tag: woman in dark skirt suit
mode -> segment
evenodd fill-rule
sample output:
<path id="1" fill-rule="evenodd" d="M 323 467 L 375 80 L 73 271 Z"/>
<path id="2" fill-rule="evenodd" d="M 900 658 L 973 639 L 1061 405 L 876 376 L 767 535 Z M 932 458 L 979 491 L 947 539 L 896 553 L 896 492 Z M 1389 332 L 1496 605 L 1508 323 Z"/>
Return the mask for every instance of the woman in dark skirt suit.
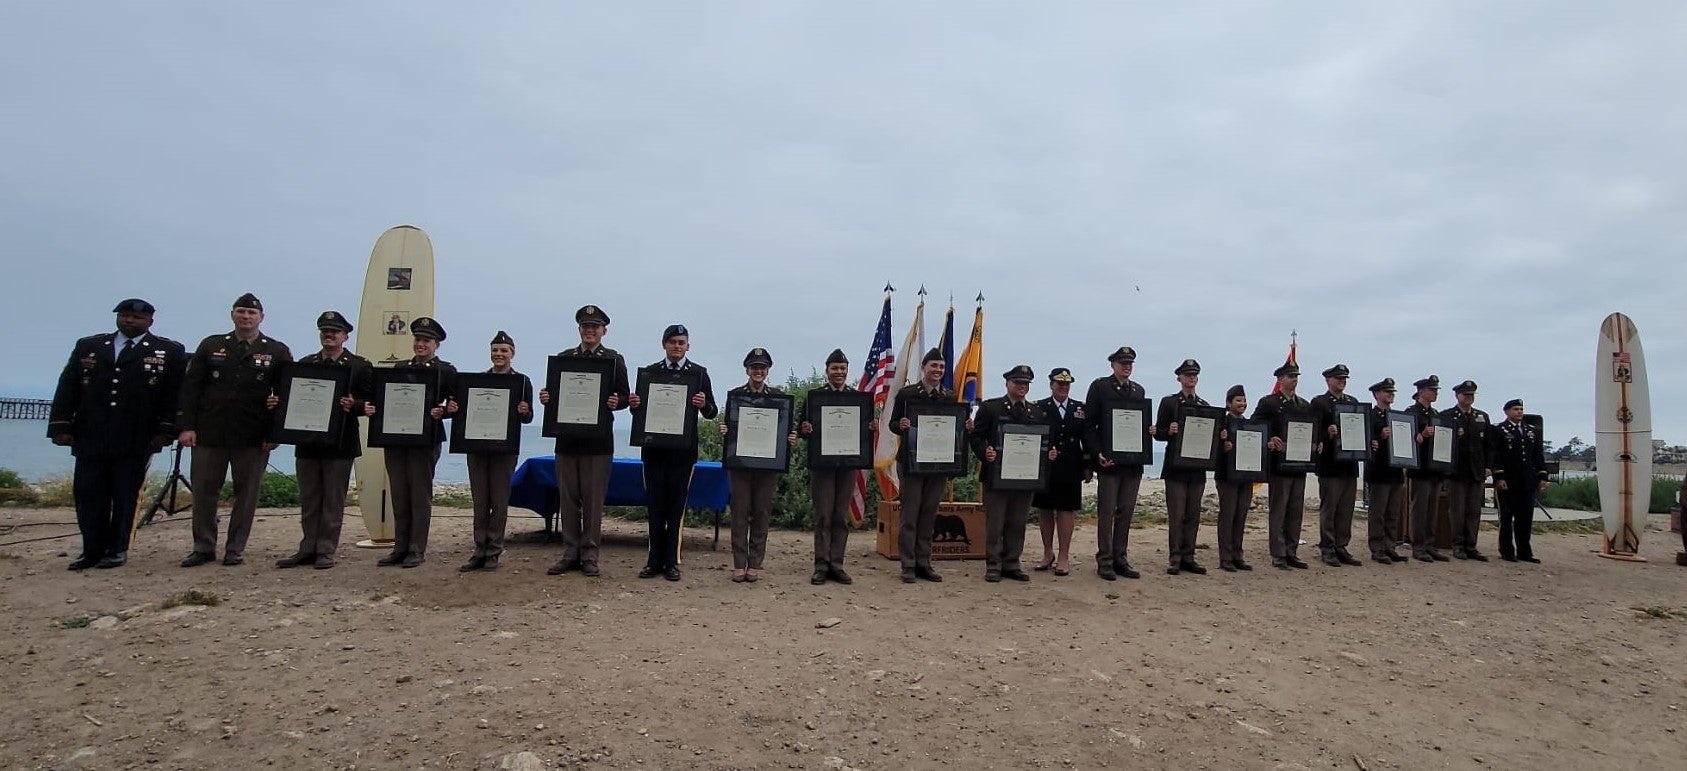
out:
<path id="1" fill-rule="evenodd" d="M 1070 571 L 1070 547 L 1076 511 L 1081 508 L 1082 484 L 1090 480 L 1092 473 L 1083 448 L 1086 421 L 1083 404 L 1069 396 L 1074 379 L 1068 368 L 1054 368 L 1049 375 L 1051 396 L 1039 402 L 1051 425 L 1051 446 L 1060 452 L 1051 464 L 1049 488 L 1033 496 L 1033 505 L 1037 510 L 1043 545 L 1043 557 L 1032 569 L 1039 571 L 1053 570 L 1056 576 L 1067 576 Z M 1059 549 L 1057 558 L 1054 548 L 1057 531 Z"/>

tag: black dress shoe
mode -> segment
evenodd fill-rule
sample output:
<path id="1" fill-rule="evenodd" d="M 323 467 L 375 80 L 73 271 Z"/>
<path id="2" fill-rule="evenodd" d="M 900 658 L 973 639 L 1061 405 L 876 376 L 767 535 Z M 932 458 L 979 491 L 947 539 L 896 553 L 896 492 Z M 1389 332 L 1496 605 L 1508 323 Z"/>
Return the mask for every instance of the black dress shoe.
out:
<path id="1" fill-rule="evenodd" d="M 492 571 L 499 569 L 500 565 L 500 558 L 496 556 L 485 557 L 481 570 Z"/>
<path id="2" fill-rule="evenodd" d="M 1221 561 L 1219 568 L 1225 572 L 1237 572 L 1237 569 L 1233 563 L 1228 561 Z"/>
<path id="3" fill-rule="evenodd" d="M 1250 564 L 1242 560 L 1236 560 L 1234 564 L 1237 570 L 1244 571 L 1250 571 L 1254 569 Z"/>
<path id="4" fill-rule="evenodd" d="M 1427 552 L 1413 552 L 1413 558 L 1423 562 L 1434 562 L 1435 560 L 1431 554 Z"/>
<path id="5" fill-rule="evenodd" d="M 1031 576 L 1023 570 L 1016 569 L 1002 572 L 1002 577 L 1015 581 L 1026 582 L 1031 581 Z"/>
<path id="6" fill-rule="evenodd" d="M 1309 569 L 1309 564 L 1295 556 L 1290 556 L 1285 558 L 1286 563 L 1292 568 L 1297 569 Z"/>
<path id="7" fill-rule="evenodd" d="M 1208 572 L 1206 568 L 1193 560 L 1184 560 L 1180 562 L 1179 566 L 1183 571 L 1198 575 L 1204 575 Z"/>
<path id="8" fill-rule="evenodd" d="M 663 574 L 664 578 L 669 581 L 674 582 L 681 580 L 681 571 L 676 567 L 667 567 Z"/>
<path id="9" fill-rule="evenodd" d="M 1117 574 L 1128 579 L 1140 579 L 1141 574 L 1127 563 L 1114 566 Z"/>
<path id="10" fill-rule="evenodd" d="M 243 555 L 236 553 L 225 553 L 221 564 L 225 566 L 238 566 L 244 563 Z"/>
<path id="11" fill-rule="evenodd" d="M 1273 558 L 1271 563 L 1274 568 L 1286 570 L 1290 569 L 1286 559 L 1279 557 Z"/>
<path id="12" fill-rule="evenodd" d="M 546 572 L 548 576 L 562 575 L 575 569 L 578 565 L 575 561 L 563 559 L 565 560 L 560 560 L 549 567 Z"/>
<path id="13" fill-rule="evenodd" d="M 309 564 L 314 564 L 315 556 L 296 553 L 295 554 L 279 559 L 275 563 L 276 569 L 287 569 Z"/>
<path id="14" fill-rule="evenodd" d="M 1354 557 L 1350 553 L 1343 551 L 1339 551 L 1336 555 L 1338 560 L 1344 565 L 1355 566 L 1362 566 L 1362 562 Z"/>
<path id="15" fill-rule="evenodd" d="M 1167 575 L 1177 576 L 1181 573 L 1180 567 L 1174 564 L 1172 565 L 1168 565 L 1165 571 Z"/>
<path id="16" fill-rule="evenodd" d="M 826 581 L 828 576 L 827 571 L 821 570 L 817 570 L 811 575 L 810 582 L 813 585 L 823 585 Z"/>
<path id="17" fill-rule="evenodd" d="M 917 578 L 916 571 L 912 569 L 903 569 L 900 574 L 900 580 L 906 584 L 911 584 L 916 582 Z"/>
<path id="18" fill-rule="evenodd" d="M 1400 554 L 1393 549 L 1389 549 L 1382 553 L 1395 563 L 1403 563 L 1408 561 L 1408 558 Z"/>
<path id="19" fill-rule="evenodd" d="M 1500 558 L 1502 561 L 1515 563 L 1519 561 L 1517 557 L 1513 555 L 1505 554 L 1501 554 Z"/>
<path id="20" fill-rule="evenodd" d="M 1468 559 L 1466 552 L 1463 550 L 1454 550 L 1452 557 L 1462 561 Z"/>
<path id="21" fill-rule="evenodd" d="M 1115 581 L 1118 575 L 1111 564 L 1098 566 L 1097 571 L 1098 576 L 1104 580 L 1109 581 Z"/>
<path id="22" fill-rule="evenodd" d="M 1342 562 L 1333 554 L 1320 557 L 1320 561 L 1327 566 L 1334 567 L 1342 567 Z"/>
<path id="23" fill-rule="evenodd" d="M 641 569 L 637 575 L 641 579 L 652 579 L 661 576 L 663 572 L 661 569 L 647 565 Z"/>
<path id="24" fill-rule="evenodd" d="M 841 584 L 849 585 L 853 583 L 852 577 L 842 569 L 835 568 L 830 570 L 828 576 L 831 580 Z"/>
<path id="25" fill-rule="evenodd" d="M 1432 559 L 1439 562 L 1446 562 L 1450 561 L 1448 557 L 1435 550 L 1431 550 L 1429 554 Z"/>
<path id="26" fill-rule="evenodd" d="M 120 567 L 126 564 L 126 551 L 109 555 L 99 560 L 95 567 L 98 569 L 110 569 Z"/>
<path id="27" fill-rule="evenodd" d="M 80 555 L 69 563 L 67 568 L 72 571 L 79 571 L 94 567 L 98 564 L 100 558 L 91 557 L 84 555 Z"/>
<path id="28" fill-rule="evenodd" d="M 923 567 L 916 567 L 915 571 L 918 578 L 931 582 L 943 582 L 943 577 L 928 565 Z"/>
<path id="29" fill-rule="evenodd" d="M 403 568 L 414 568 L 420 566 L 425 560 L 424 555 L 419 552 L 411 552 L 406 554 L 403 560 L 399 565 Z"/>
<path id="30" fill-rule="evenodd" d="M 1487 562 L 1489 561 L 1488 557 L 1472 549 L 1466 552 L 1466 557 L 1472 561 L 1483 562 Z"/>
<path id="31" fill-rule="evenodd" d="M 1002 575 L 998 572 L 993 572 L 987 571 L 984 575 L 984 581 L 992 583 L 996 583 L 1002 581 Z"/>
<path id="32" fill-rule="evenodd" d="M 322 555 L 317 555 L 314 561 L 314 569 L 323 570 L 332 568 L 336 563 L 334 556 L 324 554 Z"/>
<path id="33" fill-rule="evenodd" d="M 407 555 L 402 552 L 395 551 L 377 560 L 377 566 L 383 567 L 401 565 Z"/>
<path id="34" fill-rule="evenodd" d="M 180 566 L 186 568 L 195 567 L 209 563 L 215 560 L 214 554 L 210 554 L 198 552 L 192 552 L 180 562 Z"/>
<path id="35" fill-rule="evenodd" d="M 1389 557 L 1386 553 L 1378 552 L 1373 552 L 1370 558 L 1375 562 L 1382 564 L 1391 564 L 1395 561 Z"/>
<path id="36" fill-rule="evenodd" d="M 471 572 L 483 569 L 485 565 L 485 558 L 480 556 L 473 556 L 469 561 L 458 568 L 458 572 Z"/>
<path id="37" fill-rule="evenodd" d="M 581 566 L 581 573 L 588 577 L 597 577 L 601 575 L 599 566 L 595 563 L 586 563 Z"/>
<path id="38" fill-rule="evenodd" d="M 1531 556 L 1524 557 L 1519 557 L 1519 561 L 1535 564 L 1540 564 L 1541 560 L 1535 557 Z"/>

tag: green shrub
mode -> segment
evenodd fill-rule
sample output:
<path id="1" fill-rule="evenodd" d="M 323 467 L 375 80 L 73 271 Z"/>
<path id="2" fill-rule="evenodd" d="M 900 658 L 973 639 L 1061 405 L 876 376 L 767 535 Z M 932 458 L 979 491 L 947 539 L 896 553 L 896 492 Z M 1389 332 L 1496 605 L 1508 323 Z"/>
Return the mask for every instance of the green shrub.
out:
<path id="1" fill-rule="evenodd" d="M 0 467 L 0 489 L 19 488 L 24 488 L 28 486 L 21 477 L 21 476 L 11 469 Z"/>
<path id="2" fill-rule="evenodd" d="M 257 506 L 264 508 L 285 508 L 298 506 L 300 502 L 300 494 L 296 476 L 266 471 L 261 480 Z M 233 492 L 232 482 L 226 482 L 219 493 L 219 501 L 228 502 L 232 500 Z"/>
<path id="3" fill-rule="evenodd" d="M 1599 496 L 1598 478 L 1591 476 L 1551 483 L 1539 494 L 1539 503 L 1550 508 L 1560 508 L 1589 511 L 1600 511 L 1602 506 Z M 1681 480 L 1665 477 L 1654 477 L 1651 485 L 1648 512 L 1653 513 L 1668 513 L 1676 503 L 1681 487 Z"/>
<path id="4" fill-rule="evenodd" d="M 45 480 L 36 487 L 35 505 L 49 507 L 74 507 L 74 489 L 72 476 L 66 475 Z"/>

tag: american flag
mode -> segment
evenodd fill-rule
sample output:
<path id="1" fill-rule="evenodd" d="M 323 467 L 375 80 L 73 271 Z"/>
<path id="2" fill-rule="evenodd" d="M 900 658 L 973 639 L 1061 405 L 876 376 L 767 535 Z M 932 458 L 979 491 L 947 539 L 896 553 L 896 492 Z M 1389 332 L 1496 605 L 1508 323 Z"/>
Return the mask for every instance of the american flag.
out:
<path id="1" fill-rule="evenodd" d="M 895 372 L 895 356 L 890 352 L 891 342 L 891 287 L 887 285 L 881 315 L 869 353 L 865 360 L 863 373 L 858 386 L 859 390 L 869 393 L 873 396 L 876 413 L 884 409 L 891 386 L 891 380 Z M 858 472 L 850 502 L 850 515 L 853 523 L 859 525 L 864 521 L 866 484 L 873 470 L 869 469 Z"/>

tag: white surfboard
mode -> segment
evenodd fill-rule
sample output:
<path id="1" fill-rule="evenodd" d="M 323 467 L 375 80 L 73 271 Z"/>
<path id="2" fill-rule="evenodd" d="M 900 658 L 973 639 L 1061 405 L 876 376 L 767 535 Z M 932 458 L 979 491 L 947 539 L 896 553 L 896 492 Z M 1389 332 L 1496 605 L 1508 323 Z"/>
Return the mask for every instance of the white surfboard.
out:
<path id="1" fill-rule="evenodd" d="M 431 241 L 421 229 L 404 224 L 387 230 L 377 240 L 368 263 L 357 325 L 355 352 L 371 361 L 377 367 L 391 367 L 413 356 L 409 323 L 415 318 L 434 314 L 434 262 Z M 354 465 L 360 506 L 370 539 L 357 545 L 368 548 L 388 546 L 394 538 L 390 489 L 385 471 L 383 450 L 367 447 L 369 420 L 360 422 L 364 449 Z"/>
<path id="2" fill-rule="evenodd" d="M 1650 502 L 1652 475 L 1652 419 L 1644 359 L 1637 329 L 1626 315 L 1612 312 L 1601 324 L 1596 366 L 1595 405 L 1596 463 L 1604 525 L 1602 556 L 1619 559 L 1638 560 L 1639 543 Z"/>

